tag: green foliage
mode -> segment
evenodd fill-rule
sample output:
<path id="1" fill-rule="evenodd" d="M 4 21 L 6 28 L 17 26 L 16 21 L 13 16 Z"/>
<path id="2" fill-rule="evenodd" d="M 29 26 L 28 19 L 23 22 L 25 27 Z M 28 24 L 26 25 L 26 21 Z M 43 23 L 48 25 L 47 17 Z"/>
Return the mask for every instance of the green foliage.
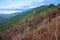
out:
<path id="1" fill-rule="evenodd" d="M 46 5 L 45 5 L 35 8 L 32 9 L 21 13 L 15 13 L 18 15 L 8 18 L 10 19 L 4 19 L 0 24 L 0 31 L 5 30 L 20 22 L 20 23 L 33 17 L 40 15 L 47 15 L 49 11 L 50 11 L 56 6 L 52 4 L 48 5 L 50 6 Z M 27 25 L 29 24 L 27 23 L 23 24 L 23 26 L 21 28 L 22 31 L 24 28 L 29 27 Z"/>
<path id="2" fill-rule="evenodd" d="M 57 7 L 60 8 L 60 4 L 58 4 Z"/>
<path id="3" fill-rule="evenodd" d="M 50 4 L 49 7 L 52 8 L 50 7 L 55 7 L 55 5 L 54 4 Z"/>

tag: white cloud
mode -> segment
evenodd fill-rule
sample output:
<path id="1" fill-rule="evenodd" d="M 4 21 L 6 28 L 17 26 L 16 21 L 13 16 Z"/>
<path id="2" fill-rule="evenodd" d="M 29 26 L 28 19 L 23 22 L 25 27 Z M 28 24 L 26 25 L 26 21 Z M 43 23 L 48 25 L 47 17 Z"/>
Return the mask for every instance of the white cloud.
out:
<path id="1" fill-rule="evenodd" d="M 0 11 L 0 14 L 11 14 L 17 12 L 18 12 L 18 11 Z M 21 12 L 23 11 L 19 11 L 20 12 Z"/>
<path id="2" fill-rule="evenodd" d="M 20 8 L 24 6 L 30 6 L 32 4 L 27 4 L 21 3 L 23 4 L 17 3 L 19 4 L 13 4 L 5 6 L 0 6 L 0 8 L 6 8 L 11 9 L 12 7 L 12 9 L 16 8 Z"/>
<path id="3" fill-rule="evenodd" d="M 11 2 L 13 3 L 8 5 L 2 6 L 0 6 L 0 10 L 2 8 L 13 9 L 19 8 L 19 9 L 23 7 L 24 6 L 28 6 L 29 8 L 33 8 L 37 6 L 38 3 L 41 3 L 39 5 L 43 5 L 42 1 L 43 2 L 45 0 L 23 0 L 20 2 L 15 2 L 17 3 Z M 0 11 L 0 13 L 6 13 L 4 14 L 10 13 L 8 14 L 13 13 L 18 11 Z M 9 0 L 10 2 L 9 3 L 13 0 Z M 18 1 L 19 0 L 17 0 L 17 1 Z"/>
<path id="4" fill-rule="evenodd" d="M 17 3 L 12 2 L 14 3 L 6 6 L 0 6 L 0 8 L 19 8 L 23 6 L 33 6 L 35 4 L 43 2 L 45 0 L 24 0 L 21 2 L 15 2 Z M 13 0 L 8 0 L 11 2 Z M 19 0 L 17 0 L 17 1 L 18 1 Z"/>

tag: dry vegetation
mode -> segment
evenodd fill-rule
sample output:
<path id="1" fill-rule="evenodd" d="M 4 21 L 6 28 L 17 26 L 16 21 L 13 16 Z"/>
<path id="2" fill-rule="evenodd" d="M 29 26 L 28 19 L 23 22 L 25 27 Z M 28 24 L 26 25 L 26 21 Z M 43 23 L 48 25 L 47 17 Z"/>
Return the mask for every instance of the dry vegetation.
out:
<path id="1" fill-rule="evenodd" d="M 0 33 L 0 40 L 60 40 L 60 10 L 58 9 L 54 9 L 50 12 L 49 13 L 48 15 L 40 15 L 33 18 L 24 22 L 25 23 L 20 23 L 16 25 L 13 25 L 15 26 L 7 30 Z M 26 28 L 22 28 L 24 26 L 26 26 Z M 27 23 L 26 25 L 24 24 Z M 22 26 L 22 24 L 23 24 L 23 25 Z M 20 29 L 21 27 L 21 30 Z"/>

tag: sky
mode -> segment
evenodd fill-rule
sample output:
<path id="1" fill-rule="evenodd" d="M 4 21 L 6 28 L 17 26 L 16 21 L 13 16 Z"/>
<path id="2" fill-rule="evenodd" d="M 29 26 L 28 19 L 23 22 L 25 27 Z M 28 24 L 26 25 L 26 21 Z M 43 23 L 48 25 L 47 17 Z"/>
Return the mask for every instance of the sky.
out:
<path id="1" fill-rule="evenodd" d="M 0 0 L 0 14 L 9 14 L 17 12 L 21 12 L 28 9 L 36 7 L 43 5 L 53 4 L 57 4 L 60 3 L 60 0 Z"/>

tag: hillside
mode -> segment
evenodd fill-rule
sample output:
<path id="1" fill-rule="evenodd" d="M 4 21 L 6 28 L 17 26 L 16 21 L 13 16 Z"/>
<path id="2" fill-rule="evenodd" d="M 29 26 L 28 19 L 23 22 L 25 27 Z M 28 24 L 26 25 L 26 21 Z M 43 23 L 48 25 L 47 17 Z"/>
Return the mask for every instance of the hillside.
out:
<path id="1" fill-rule="evenodd" d="M 49 10 L 50 11 L 52 8 L 56 8 L 54 7 L 55 5 L 52 4 L 52 6 L 50 7 L 50 5 L 48 6 L 46 5 L 35 8 L 32 9 L 21 13 L 18 13 L 18 14 L 17 13 L 9 15 L 9 17 L 7 19 L 5 18 L 6 16 L 2 19 L 3 21 L 0 23 L 0 27 L 1 29 L 6 29 L 9 28 L 9 26 L 11 27 L 12 26 L 18 23 L 18 22 L 20 22 L 20 21 L 23 22 L 23 21 L 27 20 L 35 16 L 40 15 L 41 14 L 42 15 L 42 14 L 44 15 L 47 14 Z M 12 17 L 12 15 L 14 15 L 17 14 L 16 16 Z M 45 11 L 43 12 L 43 11 Z M 1 24 L 3 24 L 1 25 Z M 10 16 L 11 16 L 11 17 Z M 9 17 L 10 17 L 10 18 Z M 6 27 L 7 26 L 7 27 Z M 3 28 L 2 28 L 3 27 Z"/>
<path id="2" fill-rule="evenodd" d="M 60 4 L 56 5 L 50 4 L 51 5 L 46 5 L 35 8 L 32 9 L 21 13 L 16 15 L 16 16 L 11 17 L 8 19 L 2 19 L 6 21 L 1 22 L 0 26 L 1 26 L 0 29 L 0 40 L 60 40 L 60 36 L 59 38 L 60 34 L 60 24 L 59 26 L 60 22 Z M 2 24 L 3 25 L 1 25 L 1 24 Z"/>

